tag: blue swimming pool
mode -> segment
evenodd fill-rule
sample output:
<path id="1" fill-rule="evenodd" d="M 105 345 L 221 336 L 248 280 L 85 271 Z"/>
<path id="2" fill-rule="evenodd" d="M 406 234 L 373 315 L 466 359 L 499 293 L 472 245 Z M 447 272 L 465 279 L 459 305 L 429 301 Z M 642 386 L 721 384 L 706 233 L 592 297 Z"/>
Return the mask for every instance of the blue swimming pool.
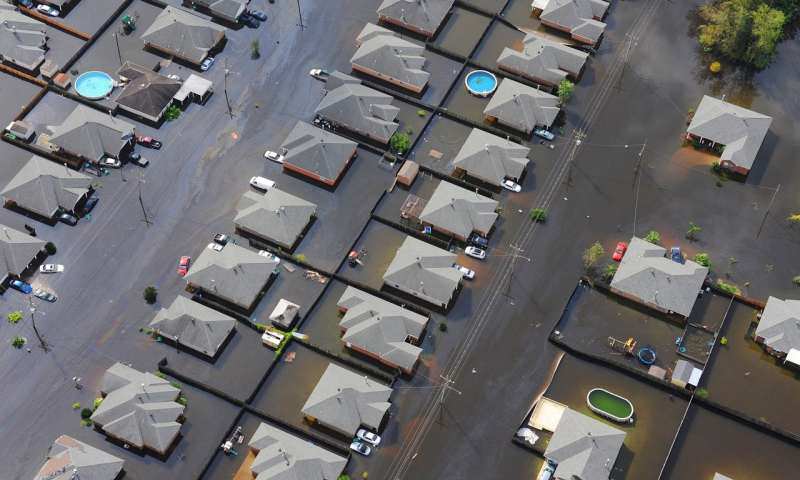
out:
<path id="1" fill-rule="evenodd" d="M 468 74 L 465 79 L 465 86 L 470 93 L 477 96 L 486 97 L 494 92 L 498 83 L 497 78 L 490 72 L 483 70 L 475 70 Z"/>
<path id="2" fill-rule="evenodd" d="M 75 82 L 75 89 L 82 97 L 93 100 L 104 98 L 112 91 L 114 84 L 112 77 L 105 73 L 100 71 L 89 71 L 80 75 Z"/>

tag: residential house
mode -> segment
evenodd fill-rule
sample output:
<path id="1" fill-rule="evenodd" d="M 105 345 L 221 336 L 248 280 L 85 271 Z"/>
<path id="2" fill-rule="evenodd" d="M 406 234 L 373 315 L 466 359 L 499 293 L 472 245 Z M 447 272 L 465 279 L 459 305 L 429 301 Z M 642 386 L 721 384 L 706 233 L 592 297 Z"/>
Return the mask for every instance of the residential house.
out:
<path id="1" fill-rule="evenodd" d="M 314 388 L 301 410 L 303 414 L 310 423 L 320 425 L 340 433 L 349 438 L 354 437 L 358 429 L 363 427 L 378 432 L 390 405 L 389 398 L 392 392 L 391 388 L 366 376 L 330 363 Z"/>
<path id="2" fill-rule="evenodd" d="M 184 0 L 184 3 L 194 8 L 200 7 L 206 10 L 210 15 L 233 23 L 237 22 L 246 9 L 246 5 L 251 0 Z"/>
<path id="3" fill-rule="evenodd" d="M 715 472 L 714 476 L 712 480 L 733 480 L 733 478 L 727 476 L 722 474 L 718 473 Z"/>
<path id="4" fill-rule="evenodd" d="M 54 222 L 57 215 L 62 211 L 73 212 L 93 191 L 90 177 L 82 173 L 75 171 L 39 156 L 32 156 L 14 177 L 9 182 L 0 193 L 4 197 L 5 207 L 17 207 Z"/>
<path id="5" fill-rule="evenodd" d="M 233 222 L 237 231 L 273 244 L 290 251 L 294 249 L 305 233 L 316 215 L 317 205 L 273 187 L 263 194 L 257 193 L 251 190 L 244 193 L 237 206 L 237 212 Z"/>
<path id="6" fill-rule="evenodd" d="M 423 224 L 430 225 L 433 229 L 462 241 L 466 241 L 470 235 L 474 232 L 486 237 L 492 229 L 498 217 L 497 211 L 499 202 L 489 197 L 484 196 L 446 181 L 442 180 L 436 188 L 421 213 L 419 219 Z"/>
<path id="7" fill-rule="evenodd" d="M 485 119 L 490 122 L 496 122 L 512 128 L 518 131 L 529 134 L 537 127 L 549 128 L 560 112 L 560 105 L 558 97 L 540 90 L 530 87 L 507 78 L 501 81 L 496 91 L 483 112 Z"/>
<path id="8" fill-rule="evenodd" d="M 428 317 L 418 314 L 349 285 L 337 303 L 339 310 L 344 314 L 339 324 L 343 334 L 342 340 L 348 348 L 373 358 L 390 367 L 399 369 L 408 375 L 412 372 L 423 349 L 417 346 L 428 323 Z"/>
<path id="9" fill-rule="evenodd" d="M 326 83 L 327 92 L 316 109 L 315 114 L 339 127 L 345 128 L 353 132 L 376 141 L 386 145 L 399 126 L 395 120 L 399 112 L 399 108 L 391 104 L 393 97 L 362 85 L 359 80 L 339 72 L 333 72 Z"/>
<path id="10" fill-rule="evenodd" d="M 601 0 L 534 0 L 532 4 L 533 14 L 538 16 L 542 24 L 569 33 L 573 39 L 592 46 L 597 45 L 603 34 L 607 24 L 600 22 L 604 17 L 609 6 L 608 2 Z"/>
<path id="11" fill-rule="evenodd" d="M 181 108 L 185 108 L 191 101 L 203 105 L 213 93 L 213 83 L 209 80 L 194 74 L 190 74 L 181 84 L 180 88 L 173 98 Z"/>
<path id="12" fill-rule="evenodd" d="M 284 156 L 283 167 L 284 171 L 294 172 L 331 187 L 336 185 L 342 177 L 353 158 L 357 156 L 357 143 L 339 136 L 329 131 L 314 127 L 302 121 L 297 123 L 281 146 L 281 152 Z"/>
<path id="13" fill-rule="evenodd" d="M 696 140 L 701 144 L 721 148 L 720 166 L 742 175 L 747 175 L 754 163 L 760 148 L 772 122 L 773 118 L 706 95 L 701 101 L 687 130 L 687 138 Z"/>
<path id="14" fill-rule="evenodd" d="M 524 38 L 522 42 L 522 50 L 518 51 L 507 47 L 503 49 L 497 60 L 499 68 L 541 84 L 555 86 L 567 78 L 578 79 L 589 54 L 535 34 L 529 33 Z"/>
<path id="15" fill-rule="evenodd" d="M 521 178 L 529 162 L 528 155 L 531 149 L 474 127 L 452 162 L 454 169 L 454 175 L 464 174 L 499 188 L 505 179 L 517 181 Z"/>
<path id="16" fill-rule="evenodd" d="M 0 285 L 5 285 L 10 279 L 17 279 L 30 273 L 35 267 L 47 255 L 44 249 L 46 242 L 0 223 Z"/>
<path id="17" fill-rule="evenodd" d="M 86 106 L 78 104 L 60 125 L 47 127 L 50 131 L 49 148 L 55 153 L 69 161 L 81 163 L 85 162 L 96 163 L 106 157 L 125 158 L 132 149 L 134 142 L 135 129 L 132 124 Z"/>
<path id="18" fill-rule="evenodd" d="M 428 38 L 433 37 L 454 4 L 456 0 L 383 0 L 377 11 L 379 21 L 399 26 Z"/>
<path id="19" fill-rule="evenodd" d="M 122 477 L 123 473 L 124 460 L 97 448 L 91 446 L 67 435 L 61 435 L 51 445 L 46 455 L 46 460 L 34 478 L 34 480 L 116 480 Z"/>
<path id="20" fill-rule="evenodd" d="M 368 23 L 357 37 L 356 43 L 358 48 L 351 60 L 352 69 L 418 94 L 426 87 L 430 74 L 423 69 L 426 60 L 424 56 L 425 48 L 420 45 L 404 39 L 396 33 L 384 28 Z"/>
<path id="21" fill-rule="evenodd" d="M 28 73 L 35 73 L 45 60 L 48 38 L 44 24 L 33 18 L 22 14 L 14 5 L 0 4 L 0 62 Z"/>
<path id="22" fill-rule="evenodd" d="M 795 366 L 800 366 L 800 300 L 783 300 L 770 296 L 762 313 L 755 332 L 755 341 L 764 347 L 767 352 Z"/>
<path id="23" fill-rule="evenodd" d="M 225 28 L 209 21 L 191 12 L 177 7 L 166 6 L 153 22 L 141 36 L 146 47 L 180 59 L 191 64 L 199 66 L 206 58 L 220 47 L 225 38 Z"/>
<path id="24" fill-rule="evenodd" d="M 255 456 L 250 466 L 251 471 L 255 480 L 335 480 L 339 478 L 347 463 L 347 458 L 338 455 L 316 445 L 311 442 L 273 426 L 262 422 L 258 427 L 248 444 Z"/>
<path id="25" fill-rule="evenodd" d="M 462 275 L 453 265 L 457 259 L 457 255 L 412 237 L 408 236 L 403 242 L 383 276 L 384 285 L 394 288 L 443 309 L 447 309 L 450 305 L 461 285 Z"/>
<path id="26" fill-rule="evenodd" d="M 245 311 L 249 311 L 253 308 L 275 273 L 279 260 L 261 255 L 235 244 L 230 243 L 219 251 L 212 248 L 205 248 L 190 267 L 189 271 L 185 277 L 188 288 L 200 291 L 201 295 L 207 295 L 229 303 Z"/>
<path id="27" fill-rule="evenodd" d="M 567 408 L 563 412 L 544 453 L 545 458 L 555 465 L 554 480 L 608 480 L 625 439 L 626 433 L 605 423 L 571 409 Z"/>
<path id="28" fill-rule="evenodd" d="M 181 88 L 181 82 L 174 80 L 143 67 L 127 61 L 118 71 L 118 76 L 126 84 L 115 100 L 118 108 L 155 125 L 160 122 L 168 107 L 173 104 L 173 98 Z"/>
<path id="29" fill-rule="evenodd" d="M 236 319 L 184 297 L 178 295 L 168 308 L 162 308 L 148 325 L 155 333 L 163 338 L 192 350 L 210 359 L 215 359 L 235 330 Z"/>
<path id="30" fill-rule="evenodd" d="M 665 257 L 666 249 L 633 236 L 623 257 L 609 287 L 612 291 L 624 297 L 632 299 L 664 313 L 673 313 L 688 318 L 708 273 L 708 269 L 690 260 L 680 263 Z"/>
<path id="31" fill-rule="evenodd" d="M 149 450 L 163 457 L 169 453 L 170 449 L 180 434 L 182 416 L 185 406 L 179 403 L 180 389 L 171 385 L 169 381 L 147 372 L 140 372 L 122 363 L 116 363 L 109 368 L 101 379 L 100 390 L 103 399 L 90 418 L 97 429 L 128 446 L 141 451 Z"/>

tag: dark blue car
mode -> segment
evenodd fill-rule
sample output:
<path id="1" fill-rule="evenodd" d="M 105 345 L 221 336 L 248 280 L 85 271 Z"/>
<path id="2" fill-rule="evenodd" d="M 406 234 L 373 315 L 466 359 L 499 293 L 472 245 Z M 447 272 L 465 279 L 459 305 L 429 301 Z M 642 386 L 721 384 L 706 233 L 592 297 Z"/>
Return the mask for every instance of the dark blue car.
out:
<path id="1" fill-rule="evenodd" d="M 31 285 L 21 280 L 14 280 L 10 283 L 10 287 L 15 289 L 25 294 L 30 294 L 33 290 Z"/>
<path id="2" fill-rule="evenodd" d="M 670 250 L 670 257 L 672 261 L 682 264 L 684 263 L 684 258 L 681 251 L 680 247 L 672 247 Z"/>

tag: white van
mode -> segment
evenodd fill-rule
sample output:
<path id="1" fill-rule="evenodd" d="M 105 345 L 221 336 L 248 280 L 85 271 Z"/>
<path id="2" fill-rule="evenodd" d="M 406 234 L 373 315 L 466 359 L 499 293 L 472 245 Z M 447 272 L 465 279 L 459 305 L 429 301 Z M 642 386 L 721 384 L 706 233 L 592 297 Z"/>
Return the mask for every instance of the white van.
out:
<path id="1" fill-rule="evenodd" d="M 255 176 L 250 179 L 250 185 L 255 188 L 261 190 L 266 191 L 275 186 L 275 182 L 266 178 L 258 176 Z"/>

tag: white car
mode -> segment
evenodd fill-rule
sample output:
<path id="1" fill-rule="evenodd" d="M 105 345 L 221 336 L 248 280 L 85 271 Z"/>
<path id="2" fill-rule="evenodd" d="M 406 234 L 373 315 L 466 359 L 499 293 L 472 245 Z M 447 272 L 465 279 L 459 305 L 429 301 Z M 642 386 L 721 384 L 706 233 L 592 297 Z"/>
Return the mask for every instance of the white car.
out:
<path id="1" fill-rule="evenodd" d="M 273 253 L 266 250 L 260 250 L 257 255 L 260 255 L 264 257 L 274 261 L 278 264 L 280 263 L 280 258 L 278 257 L 274 254 Z"/>
<path id="2" fill-rule="evenodd" d="M 465 248 L 465 254 L 471 257 L 482 260 L 486 258 L 486 251 L 477 247 L 473 246 L 469 246 Z"/>
<path id="3" fill-rule="evenodd" d="M 60 11 L 56 8 L 48 5 L 40 4 L 36 6 L 36 10 L 46 15 L 53 17 L 60 17 Z"/>
<path id="4" fill-rule="evenodd" d="M 318 68 L 314 68 L 309 71 L 309 75 L 316 79 L 321 80 L 325 80 L 329 75 L 329 73 L 322 69 Z"/>
<path id="5" fill-rule="evenodd" d="M 121 168 L 122 164 L 120 160 L 110 157 L 105 157 L 101 160 L 100 165 L 102 166 L 112 168 Z"/>
<path id="6" fill-rule="evenodd" d="M 266 178 L 258 176 L 255 176 L 250 179 L 250 185 L 257 189 L 261 190 L 266 191 L 275 186 L 276 184 L 275 182 Z"/>
<path id="7" fill-rule="evenodd" d="M 365 456 L 369 456 L 372 450 L 370 446 L 369 446 L 363 442 L 357 440 L 350 443 L 350 449 L 360 454 Z"/>
<path id="8" fill-rule="evenodd" d="M 179 76 L 175 74 L 171 74 L 167 75 L 167 79 L 168 78 L 175 81 L 180 82 L 182 81 L 182 78 Z"/>
<path id="9" fill-rule="evenodd" d="M 211 242 L 213 243 L 209 243 L 207 247 L 208 248 L 214 251 L 219 252 L 223 250 L 224 246 L 217 243 Z"/>
<path id="10" fill-rule="evenodd" d="M 58 264 L 44 264 L 40 266 L 39 271 L 42 273 L 60 273 L 64 271 L 64 265 Z"/>
<path id="11" fill-rule="evenodd" d="M 264 157 L 267 159 L 280 164 L 283 164 L 284 160 L 284 156 L 277 153 L 278 152 L 270 151 L 269 150 L 265 152 Z"/>
<path id="12" fill-rule="evenodd" d="M 521 191 L 522 187 L 517 183 L 509 179 L 504 179 L 501 184 L 503 188 L 512 192 L 518 193 Z"/>
<path id="13" fill-rule="evenodd" d="M 534 135 L 547 140 L 550 141 L 554 140 L 555 136 L 553 133 L 547 130 L 543 129 L 535 129 L 533 133 L 534 133 Z"/>
<path id="14" fill-rule="evenodd" d="M 453 267 L 457 269 L 462 275 L 464 279 L 470 280 L 474 279 L 475 275 L 474 271 L 464 266 L 457 264 L 453 264 Z"/>
<path id="15" fill-rule="evenodd" d="M 378 435 L 365 429 L 359 429 L 356 434 L 356 437 L 361 440 L 374 446 L 378 446 L 381 441 L 381 437 Z"/>
<path id="16" fill-rule="evenodd" d="M 214 63 L 216 58 L 212 57 L 206 57 L 202 62 L 200 66 L 200 70 L 205 72 L 209 70 Z"/>

